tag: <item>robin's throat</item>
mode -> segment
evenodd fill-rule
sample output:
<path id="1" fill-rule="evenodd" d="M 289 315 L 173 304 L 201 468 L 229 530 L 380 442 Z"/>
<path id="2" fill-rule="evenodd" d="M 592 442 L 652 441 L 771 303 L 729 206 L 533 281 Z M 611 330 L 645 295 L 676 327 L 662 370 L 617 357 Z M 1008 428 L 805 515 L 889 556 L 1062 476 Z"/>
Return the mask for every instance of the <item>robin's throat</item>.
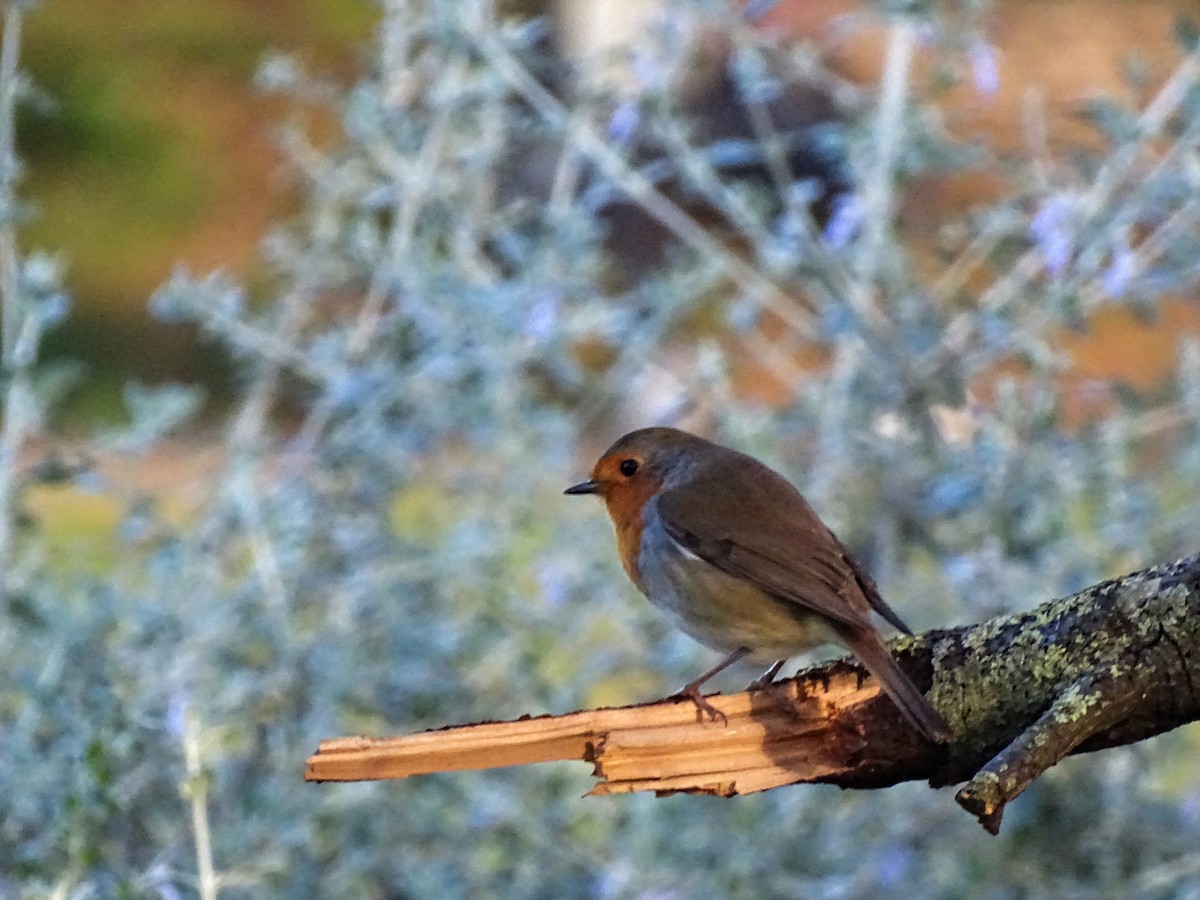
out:
<path id="1" fill-rule="evenodd" d="M 638 567 L 638 560 L 641 550 L 644 523 L 643 508 L 654 493 L 653 485 L 622 485 L 620 489 L 609 493 L 605 498 L 608 511 L 613 522 L 621 561 L 631 580 L 641 589 L 642 579 Z"/>

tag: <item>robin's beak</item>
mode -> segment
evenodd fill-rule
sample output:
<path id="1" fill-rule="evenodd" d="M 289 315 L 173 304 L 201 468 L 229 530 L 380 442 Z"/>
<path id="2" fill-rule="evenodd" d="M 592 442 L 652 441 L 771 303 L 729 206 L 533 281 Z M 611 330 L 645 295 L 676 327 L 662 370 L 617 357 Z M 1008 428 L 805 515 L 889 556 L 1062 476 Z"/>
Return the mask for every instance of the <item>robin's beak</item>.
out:
<path id="1" fill-rule="evenodd" d="M 572 495 L 578 495 L 595 494 L 600 493 L 601 487 L 599 483 L 593 480 L 588 480 L 568 487 L 563 494 Z"/>

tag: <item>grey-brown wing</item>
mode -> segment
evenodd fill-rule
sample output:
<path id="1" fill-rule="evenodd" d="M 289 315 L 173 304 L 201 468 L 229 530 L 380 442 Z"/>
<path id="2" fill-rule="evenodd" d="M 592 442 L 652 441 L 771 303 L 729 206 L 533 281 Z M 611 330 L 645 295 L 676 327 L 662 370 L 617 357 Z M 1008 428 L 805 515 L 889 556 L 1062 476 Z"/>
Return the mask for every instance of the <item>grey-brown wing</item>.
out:
<path id="1" fill-rule="evenodd" d="M 912 630 L 899 616 L 882 597 L 874 580 L 870 575 L 844 547 L 836 536 L 830 531 L 830 536 L 837 544 L 844 558 L 853 571 L 857 582 L 862 592 L 873 609 L 892 625 L 904 634 L 912 634 Z"/>
<path id="2" fill-rule="evenodd" d="M 752 582 L 770 594 L 799 604 L 849 627 L 870 626 L 867 594 L 858 586 L 858 576 L 840 543 L 790 484 L 776 473 L 753 460 L 754 468 L 732 467 L 744 474 L 738 477 L 727 467 L 697 475 L 686 483 L 686 490 L 668 489 L 657 497 L 657 512 L 668 534 L 683 547 L 727 574 Z"/>

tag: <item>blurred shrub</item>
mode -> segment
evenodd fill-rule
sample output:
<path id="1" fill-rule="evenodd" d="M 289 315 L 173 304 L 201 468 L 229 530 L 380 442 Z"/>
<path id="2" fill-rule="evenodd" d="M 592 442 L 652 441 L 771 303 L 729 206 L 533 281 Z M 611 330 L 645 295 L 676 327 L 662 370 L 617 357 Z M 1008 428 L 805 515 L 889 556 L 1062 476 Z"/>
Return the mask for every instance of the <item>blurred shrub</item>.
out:
<path id="1" fill-rule="evenodd" d="M 713 21 L 731 37 L 732 73 L 746 103 L 829 74 L 708 5 L 674 7 L 638 62 L 647 92 L 624 105 L 550 90 L 538 25 L 495 22 L 484 3 L 388 4 L 373 74 L 347 91 L 315 80 L 284 58 L 264 65 L 262 84 L 338 112 L 345 137 L 329 150 L 290 130 L 284 143 L 307 192 L 301 212 L 265 240 L 274 283 L 252 295 L 220 274 L 179 273 L 151 301 L 158 316 L 198 322 L 241 361 L 242 399 L 221 430 L 221 465 L 185 526 L 162 514 L 158 501 L 75 465 L 24 470 L 16 457 L 59 383 L 37 365 L 38 336 L 62 314 L 53 269 L 35 257 L 0 272 L 5 305 L 5 422 L 0 448 L 4 579 L 0 895 L 382 897 L 1028 896 L 1184 896 L 1200 885 L 1200 795 L 1185 733 L 1062 765 L 1017 804 L 992 840 L 943 793 L 912 785 L 862 795 L 808 787 L 729 801 L 682 797 L 580 800 L 590 781 L 582 765 L 431 777 L 395 784 L 304 786 L 301 764 L 322 736 L 399 731 L 655 696 L 693 674 L 708 656 L 667 629 L 623 581 L 600 509 L 559 496 L 613 433 L 595 422 L 647 419 L 655 401 L 788 471 L 875 570 L 890 600 L 917 626 L 968 621 L 1071 591 L 1104 576 L 1193 551 L 1200 528 L 1200 351 L 1184 341 L 1176 378 L 1151 399 L 1115 393 L 1087 425 L 1065 428 L 1057 334 L 1103 306 L 1132 305 L 1151 316 L 1165 291 L 1195 291 L 1198 67 L 1195 50 L 1145 112 L 1104 106 L 1105 151 L 1042 177 L 948 142 L 928 101 L 906 99 L 907 57 L 923 34 L 930 52 L 956 53 L 963 36 L 944 21 L 892 20 L 889 76 L 878 97 L 820 132 L 845 166 L 824 228 L 808 214 L 819 188 L 790 174 L 769 118 L 756 139 L 770 177 L 753 181 L 729 174 L 730 143 L 702 144 L 671 100 L 688 22 Z M 1011 167 L 1013 194 L 947 225 L 945 273 L 932 282 L 918 274 L 893 226 L 895 198 L 915 173 L 966 165 Z M 24 497 L 39 477 L 117 496 L 127 508 L 111 573 L 64 575 L 39 525 L 20 516 Z M 73 447 L 75 457 L 149 454 L 184 425 L 200 399 L 185 387 L 129 390 L 129 428 Z M 611 198 L 624 197 L 663 225 L 668 239 L 658 264 L 626 279 L 604 245 Z M 737 251 L 697 225 L 687 205 L 698 198 Z M 747 370 L 775 385 L 771 404 L 746 400 Z M 17 221 L 9 146 L 4 250 Z M 647 135 L 661 155 L 640 162 L 632 133 Z"/>

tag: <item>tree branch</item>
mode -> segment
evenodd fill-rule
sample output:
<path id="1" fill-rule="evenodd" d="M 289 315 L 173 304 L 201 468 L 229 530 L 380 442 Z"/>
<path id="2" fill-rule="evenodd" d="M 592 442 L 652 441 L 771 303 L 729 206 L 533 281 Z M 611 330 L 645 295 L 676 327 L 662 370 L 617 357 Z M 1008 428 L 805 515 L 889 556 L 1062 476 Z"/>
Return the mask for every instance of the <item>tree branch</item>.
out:
<path id="1" fill-rule="evenodd" d="M 306 781 L 344 781 L 398 778 L 439 771 L 495 767 L 578 758 L 593 763 L 598 780 L 591 794 L 688 792 L 732 796 L 804 781 L 871 789 L 920 778 L 937 787 L 968 780 L 956 799 L 992 833 L 998 831 L 1005 806 L 1063 756 L 1142 740 L 1200 717 L 1200 554 L 1105 582 L 1027 612 L 954 629 L 936 630 L 891 642 L 899 663 L 951 723 L 956 737 L 947 747 L 930 744 L 913 732 L 863 668 L 846 659 L 807 670 L 766 690 L 708 698 L 729 720 L 724 724 L 701 716 L 690 701 L 668 700 L 636 706 L 459 726 L 389 739 L 343 738 L 324 741 L 306 765 Z"/>

